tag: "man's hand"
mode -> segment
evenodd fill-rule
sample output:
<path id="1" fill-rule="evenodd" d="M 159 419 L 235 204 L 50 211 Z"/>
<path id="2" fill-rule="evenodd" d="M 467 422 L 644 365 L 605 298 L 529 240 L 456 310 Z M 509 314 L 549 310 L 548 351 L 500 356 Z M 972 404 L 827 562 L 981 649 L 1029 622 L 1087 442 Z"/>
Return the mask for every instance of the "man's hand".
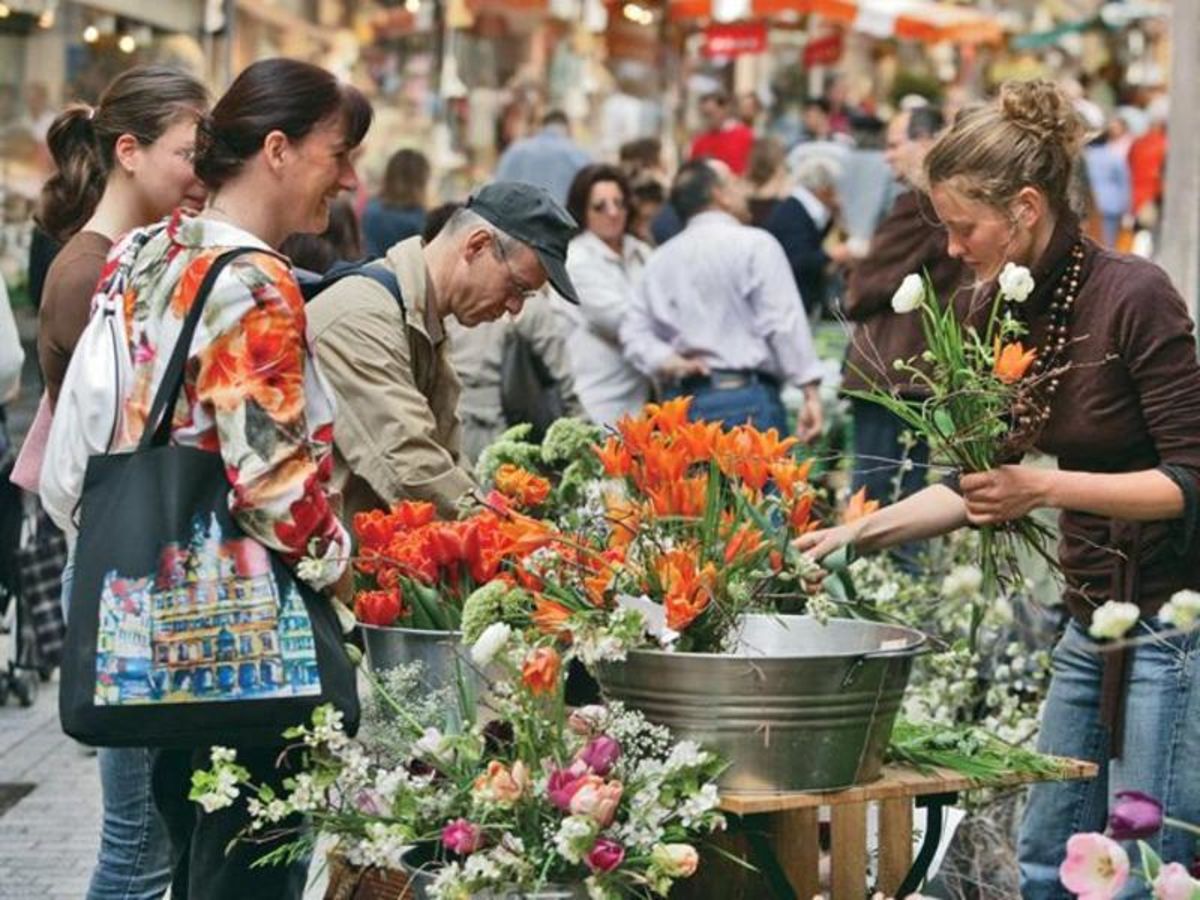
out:
<path id="1" fill-rule="evenodd" d="M 969 521 L 977 525 L 993 525 L 1019 518 L 1037 508 L 1049 505 L 1049 481 L 1055 471 L 1018 465 L 1006 465 L 985 472 L 965 474 L 960 483 Z"/>
<path id="2" fill-rule="evenodd" d="M 681 380 L 687 377 L 697 375 L 707 375 L 709 371 L 707 364 L 701 359 L 691 359 L 674 353 L 658 368 L 657 375 L 664 380 Z"/>
<path id="3" fill-rule="evenodd" d="M 848 545 L 854 544 L 861 532 L 863 525 L 867 520 L 864 518 L 848 524 L 808 532 L 798 537 L 793 543 L 799 550 L 814 560 L 818 561 Z"/>
<path id="4" fill-rule="evenodd" d="M 798 414 L 796 436 L 802 444 L 808 444 L 820 437 L 823 429 L 823 410 L 818 385 L 812 384 L 804 386 L 804 403 Z"/>
<path id="5" fill-rule="evenodd" d="M 854 261 L 857 258 L 851 246 L 847 243 L 839 243 L 826 250 L 827 254 L 832 262 L 837 265 L 846 265 Z"/>

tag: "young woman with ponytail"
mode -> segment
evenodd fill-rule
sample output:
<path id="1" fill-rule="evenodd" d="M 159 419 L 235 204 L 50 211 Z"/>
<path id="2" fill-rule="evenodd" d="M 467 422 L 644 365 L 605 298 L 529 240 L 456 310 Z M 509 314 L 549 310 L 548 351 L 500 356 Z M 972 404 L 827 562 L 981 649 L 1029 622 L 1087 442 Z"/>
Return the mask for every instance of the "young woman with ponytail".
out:
<path id="1" fill-rule="evenodd" d="M 208 107 L 208 91 L 196 78 L 175 69 L 148 66 L 129 69 L 110 82 L 95 107 L 72 103 L 53 121 L 46 139 L 58 170 L 43 187 L 37 218 L 39 226 L 63 245 L 48 270 L 39 317 L 38 352 L 47 390 L 31 435 L 42 429 L 42 439 L 26 441 L 33 458 L 21 460 L 35 484 L 42 464 L 37 447 L 43 448 L 51 412 L 73 351 L 88 320 L 92 299 L 110 248 L 124 232 L 155 222 L 180 206 L 203 207 L 205 192 L 192 167 L 197 123 Z M 171 882 L 169 837 L 151 796 L 151 753 L 143 748 L 103 748 L 98 751 L 103 803 L 100 851 L 87 893 L 88 900 L 158 900 Z M 68 598 L 72 567 L 69 562 L 64 574 L 64 599 Z"/>

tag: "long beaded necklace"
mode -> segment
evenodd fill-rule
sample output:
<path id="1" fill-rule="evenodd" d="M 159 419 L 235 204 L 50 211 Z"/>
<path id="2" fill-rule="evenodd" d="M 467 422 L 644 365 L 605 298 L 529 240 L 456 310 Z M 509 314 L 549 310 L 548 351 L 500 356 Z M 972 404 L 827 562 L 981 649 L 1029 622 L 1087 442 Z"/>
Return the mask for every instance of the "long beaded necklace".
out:
<path id="1" fill-rule="evenodd" d="M 1053 400 L 1060 383 L 1060 370 L 1063 366 L 1069 339 L 1071 314 L 1081 286 L 1084 257 L 1084 245 L 1081 240 L 1072 247 L 1068 265 L 1056 284 L 1048 311 L 1050 319 L 1045 336 L 1032 365 L 1032 372 L 1038 384 L 1034 392 L 1036 400 L 1031 411 L 1025 403 L 1017 411 L 1018 431 L 1032 443 L 1035 431 L 1039 431 L 1049 419 Z M 1016 316 L 1016 305 L 1006 300 L 1006 315 Z"/>

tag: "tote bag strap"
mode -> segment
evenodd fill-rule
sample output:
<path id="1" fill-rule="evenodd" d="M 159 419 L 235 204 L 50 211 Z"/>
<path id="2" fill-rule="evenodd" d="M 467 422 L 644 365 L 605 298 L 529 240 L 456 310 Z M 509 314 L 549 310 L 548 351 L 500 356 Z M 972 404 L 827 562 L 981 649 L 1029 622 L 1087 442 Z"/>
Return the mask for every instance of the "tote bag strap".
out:
<path id="1" fill-rule="evenodd" d="M 214 260 L 200 284 L 184 322 L 151 407 L 139 445 L 139 449 L 166 445 L 169 439 L 174 410 L 184 382 L 185 369 L 193 337 L 207 299 L 218 277 L 224 268 L 237 257 L 248 253 L 265 252 L 262 248 L 248 247 L 238 247 L 222 253 Z"/>

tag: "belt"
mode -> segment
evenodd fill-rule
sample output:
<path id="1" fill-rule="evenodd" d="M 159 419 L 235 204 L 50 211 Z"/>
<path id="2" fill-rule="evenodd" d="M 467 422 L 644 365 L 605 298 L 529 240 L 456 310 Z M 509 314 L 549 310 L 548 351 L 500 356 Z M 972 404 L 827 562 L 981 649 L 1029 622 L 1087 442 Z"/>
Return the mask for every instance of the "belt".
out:
<path id="1" fill-rule="evenodd" d="M 679 381 L 679 386 L 683 391 L 692 392 L 703 389 L 712 390 L 735 390 L 758 384 L 765 385 L 776 389 L 780 387 L 779 379 L 772 374 L 756 370 L 739 370 L 713 369 L 706 375 L 690 375 Z"/>

